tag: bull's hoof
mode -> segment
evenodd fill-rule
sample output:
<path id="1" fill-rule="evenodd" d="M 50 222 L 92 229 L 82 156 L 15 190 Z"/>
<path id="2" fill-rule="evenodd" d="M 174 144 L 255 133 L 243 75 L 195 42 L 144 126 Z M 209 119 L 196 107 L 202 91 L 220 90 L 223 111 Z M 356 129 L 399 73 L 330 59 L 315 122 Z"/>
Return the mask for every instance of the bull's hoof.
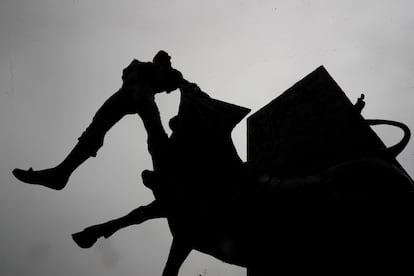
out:
<path id="1" fill-rule="evenodd" d="M 77 233 L 72 234 L 72 238 L 79 247 L 84 248 L 88 248 L 92 247 L 101 236 L 103 236 L 97 229 L 92 227 L 89 227 L 82 231 Z"/>

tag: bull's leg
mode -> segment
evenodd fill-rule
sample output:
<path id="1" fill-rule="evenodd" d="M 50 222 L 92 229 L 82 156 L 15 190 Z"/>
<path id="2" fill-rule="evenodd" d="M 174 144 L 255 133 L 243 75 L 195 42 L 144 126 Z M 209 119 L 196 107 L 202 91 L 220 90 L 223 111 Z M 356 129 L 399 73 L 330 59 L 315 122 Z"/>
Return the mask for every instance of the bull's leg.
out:
<path id="1" fill-rule="evenodd" d="M 189 254 L 191 252 L 192 248 L 184 242 L 178 238 L 173 238 L 173 239 L 169 254 L 162 276 L 177 276 L 180 268 L 183 263 Z"/>
<path id="2" fill-rule="evenodd" d="M 146 221 L 150 219 L 165 217 L 165 215 L 157 201 L 154 201 L 148 205 L 139 207 L 126 215 L 117 219 L 111 220 L 107 222 L 89 227 L 80 232 L 76 233 L 72 235 L 73 240 L 82 248 L 88 248 L 95 244 L 97 240 L 101 237 L 107 238 L 119 230 L 126 227 L 133 225 L 139 224 Z"/>

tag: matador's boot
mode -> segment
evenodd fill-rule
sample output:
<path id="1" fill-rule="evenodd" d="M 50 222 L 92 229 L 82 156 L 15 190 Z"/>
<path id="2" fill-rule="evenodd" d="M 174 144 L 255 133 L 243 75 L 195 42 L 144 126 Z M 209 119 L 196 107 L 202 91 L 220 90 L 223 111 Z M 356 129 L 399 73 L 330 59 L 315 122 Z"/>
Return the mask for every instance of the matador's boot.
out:
<path id="1" fill-rule="evenodd" d="M 18 168 L 14 169 L 13 172 L 14 176 L 21 181 L 29 184 L 33 184 L 40 185 L 56 190 L 60 190 L 64 188 L 69 178 L 70 174 L 61 172 L 58 167 L 43 170 L 35 171 L 31 168 L 27 170 L 18 169 Z"/>
<path id="2" fill-rule="evenodd" d="M 85 145 L 79 142 L 61 164 L 53 168 L 42 170 L 35 171 L 31 168 L 28 170 L 23 170 L 17 168 L 13 170 L 13 175 L 18 179 L 23 182 L 31 184 L 41 185 L 55 190 L 59 190 L 63 189 L 66 185 L 72 172 L 80 165 L 91 156 L 93 156 L 90 151 L 91 150 L 86 150 Z"/>

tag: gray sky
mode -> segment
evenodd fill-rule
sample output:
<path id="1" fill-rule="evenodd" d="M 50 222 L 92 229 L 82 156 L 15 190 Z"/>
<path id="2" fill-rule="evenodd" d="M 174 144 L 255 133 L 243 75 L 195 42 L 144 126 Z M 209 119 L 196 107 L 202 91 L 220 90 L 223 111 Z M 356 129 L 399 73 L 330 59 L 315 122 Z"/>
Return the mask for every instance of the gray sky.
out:
<path id="1" fill-rule="evenodd" d="M 315 0 L 291 1 L 175 1 L 21 0 L 1 0 L 0 5 L 0 158 L 0 275 L 63 275 L 160 275 L 166 259 L 171 238 L 165 220 L 159 220 L 123 230 L 110 239 L 101 242 L 92 249 L 82 250 L 71 241 L 70 234 L 92 224 L 112 219 L 152 200 L 152 194 L 141 184 L 140 171 L 151 167 L 143 125 L 137 116 L 127 117 L 109 132 L 98 157 L 87 162 L 74 173 L 67 188 L 59 192 L 20 183 L 10 174 L 14 167 L 41 169 L 55 165 L 69 152 L 97 109 L 121 84 L 121 70 L 134 58 L 149 60 L 160 49 L 166 49 L 173 57 L 173 65 L 183 73 L 187 79 L 197 83 L 213 97 L 257 110 L 320 65 L 324 65 L 353 102 L 363 92 L 366 96 L 367 105 L 362 114 L 367 118 L 382 118 L 402 121 L 414 130 L 414 57 L 413 53 L 414 2 L 409 0 L 379 1 L 321 1 Z M 210 275 L 245 275 L 244 269 L 228 265 L 200 253 L 192 253 L 181 270 L 181 276 Z M 178 93 L 156 97 L 165 122 L 178 111 Z M 246 151 L 245 121 L 232 133 L 239 153 L 244 159 Z M 412 177 L 414 172 L 414 142 L 398 158 Z M 402 134 L 392 128 L 378 127 L 377 132 L 387 144 L 394 144 Z"/>

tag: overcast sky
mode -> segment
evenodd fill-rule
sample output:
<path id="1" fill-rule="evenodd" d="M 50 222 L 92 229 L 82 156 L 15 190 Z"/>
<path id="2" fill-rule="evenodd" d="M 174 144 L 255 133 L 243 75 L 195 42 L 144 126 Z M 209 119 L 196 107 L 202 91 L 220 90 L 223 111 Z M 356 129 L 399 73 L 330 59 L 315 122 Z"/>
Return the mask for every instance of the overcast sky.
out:
<path id="1" fill-rule="evenodd" d="M 14 167 L 41 169 L 55 165 L 65 157 L 89 122 L 97 109 L 121 84 L 121 70 L 134 58 L 149 61 L 160 48 L 169 52 L 174 66 L 213 97 L 257 110 L 320 65 L 324 65 L 352 101 L 365 92 L 367 105 L 363 112 L 364 117 L 392 119 L 403 122 L 414 130 L 414 35 L 414 2 L 409 0 L 335 1 L 330 0 L 276 1 L 256 0 L 234 1 L 84 0 L 1 0 L 0 9 L 0 275 L 60 276 L 73 275 L 161 275 L 171 239 L 165 220 L 160 220 L 129 228 L 87 250 L 76 247 L 69 235 L 87 226 L 121 216 L 139 205 L 151 202 L 152 194 L 141 184 L 140 171 L 151 167 L 143 125 L 137 116 L 126 117 L 108 133 L 104 145 L 97 158 L 89 160 L 74 173 L 67 188 L 59 192 L 20 183 L 11 174 Z M 183 266 L 180 276 L 246 275 L 244 269 L 228 265 L 202 254 L 193 252 Z M 157 100 L 165 122 L 176 113 L 179 99 L 178 93 L 157 96 Z M 410 143 L 398 159 L 412 177 L 414 172 L 414 142 Z M 242 159 L 246 154 L 246 129 L 244 120 L 232 134 Z M 390 127 L 377 127 L 377 132 L 389 146 L 399 140 L 401 132 Z"/>

